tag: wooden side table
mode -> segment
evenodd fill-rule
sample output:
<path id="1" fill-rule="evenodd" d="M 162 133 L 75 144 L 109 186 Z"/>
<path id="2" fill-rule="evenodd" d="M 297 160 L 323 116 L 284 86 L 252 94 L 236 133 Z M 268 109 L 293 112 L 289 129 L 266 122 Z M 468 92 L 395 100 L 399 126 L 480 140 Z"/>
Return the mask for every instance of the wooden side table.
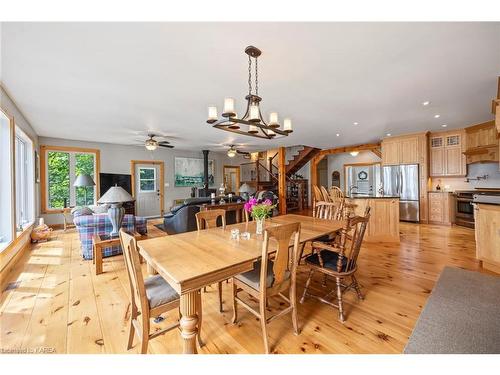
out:
<path id="1" fill-rule="evenodd" d="M 98 235 L 93 235 L 93 264 L 95 264 L 95 271 L 97 276 L 103 272 L 103 256 L 102 249 L 110 247 L 115 246 L 120 244 L 120 237 L 111 237 L 111 239 L 109 235 Z M 134 231 L 130 234 L 133 235 L 136 240 L 141 238 L 141 234 Z"/>
<path id="2" fill-rule="evenodd" d="M 223 204 L 205 204 L 199 205 L 201 211 L 217 209 L 222 209 L 226 211 L 235 211 L 236 213 L 236 222 L 239 223 L 243 220 L 242 213 L 244 212 L 244 208 L 245 202 L 227 202 Z"/>

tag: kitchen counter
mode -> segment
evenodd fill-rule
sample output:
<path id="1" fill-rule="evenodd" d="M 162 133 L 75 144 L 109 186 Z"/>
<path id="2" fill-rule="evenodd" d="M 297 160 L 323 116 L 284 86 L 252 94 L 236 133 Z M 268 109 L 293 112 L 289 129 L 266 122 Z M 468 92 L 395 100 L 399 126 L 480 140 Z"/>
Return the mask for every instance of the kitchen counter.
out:
<path id="1" fill-rule="evenodd" d="M 377 194 L 352 194 L 350 195 L 345 195 L 345 198 L 352 199 L 390 199 L 399 198 L 398 196 L 394 196 Z"/>

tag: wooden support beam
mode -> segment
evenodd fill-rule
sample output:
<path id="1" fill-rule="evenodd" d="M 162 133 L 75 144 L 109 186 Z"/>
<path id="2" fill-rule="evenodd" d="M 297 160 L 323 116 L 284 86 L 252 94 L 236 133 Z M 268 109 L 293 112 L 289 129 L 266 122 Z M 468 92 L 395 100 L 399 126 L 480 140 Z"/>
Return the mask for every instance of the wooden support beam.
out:
<path id="1" fill-rule="evenodd" d="M 381 143 L 370 143 L 368 144 L 363 144 L 352 146 L 341 147 L 329 149 L 321 150 L 319 154 L 320 156 L 333 155 L 331 154 L 345 153 L 355 151 L 368 151 L 376 149 L 378 149 L 381 147 Z"/>
<path id="2" fill-rule="evenodd" d="M 377 148 L 378 149 L 372 149 L 371 152 L 377 156 L 377 157 L 382 158 L 382 156 L 381 149 Z"/>
<path id="3" fill-rule="evenodd" d="M 287 213 L 286 190 L 286 170 L 285 147 L 280 147 L 278 153 L 278 185 L 279 207 L 279 211 L 280 215 L 284 215 Z"/>

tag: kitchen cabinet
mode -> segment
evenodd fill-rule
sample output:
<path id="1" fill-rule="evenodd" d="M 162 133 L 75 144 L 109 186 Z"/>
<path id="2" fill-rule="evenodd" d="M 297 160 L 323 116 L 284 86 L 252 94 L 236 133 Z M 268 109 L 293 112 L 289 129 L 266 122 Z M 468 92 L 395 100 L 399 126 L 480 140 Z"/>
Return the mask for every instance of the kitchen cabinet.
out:
<path id="1" fill-rule="evenodd" d="M 468 164 L 480 162 L 499 162 L 499 142 L 497 136 L 497 130 L 495 126 L 495 121 L 490 121 L 488 122 L 472 126 L 465 129 L 467 138 L 466 139 L 467 147 L 465 153 Z"/>
<path id="2" fill-rule="evenodd" d="M 475 204 L 475 224 L 476 246 L 476 257 L 481 261 L 483 268 L 487 269 L 494 272 L 500 273 L 500 205 L 484 204 Z"/>
<path id="3" fill-rule="evenodd" d="M 405 136 L 401 137 L 387 138 L 382 141 L 382 163 L 385 165 L 414 164 L 419 164 L 419 138 L 416 134 L 415 136 Z"/>
<path id="4" fill-rule="evenodd" d="M 454 223 L 455 215 L 455 198 L 451 192 L 429 192 L 429 200 L 428 198 L 429 206 L 429 223 L 434 224 L 447 225 L 451 225 Z"/>
<path id="5" fill-rule="evenodd" d="M 466 176 L 466 158 L 463 154 L 466 148 L 466 138 L 464 129 L 459 131 L 431 133 L 430 138 L 430 177 Z"/>

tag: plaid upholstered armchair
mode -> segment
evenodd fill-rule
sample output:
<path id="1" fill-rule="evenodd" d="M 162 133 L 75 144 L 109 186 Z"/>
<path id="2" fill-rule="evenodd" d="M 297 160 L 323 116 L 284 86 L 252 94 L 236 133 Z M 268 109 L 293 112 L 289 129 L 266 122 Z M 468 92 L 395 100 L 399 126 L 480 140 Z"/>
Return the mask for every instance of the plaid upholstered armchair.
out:
<path id="1" fill-rule="evenodd" d="M 84 215 L 74 218 L 74 223 L 79 234 L 81 245 L 81 253 L 83 258 L 87 260 L 92 259 L 93 255 L 92 244 L 92 237 L 97 234 L 102 235 L 111 233 L 112 225 L 107 214 L 95 214 L 93 215 Z M 142 217 L 126 214 L 123 219 L 122 226 L 127 232 L 135 231 L 143 235 L 147 233 L 147 219 Z M 107 257 L 123 253 L 121 247 L 118 245 L 104 249 L 103 253 L 103 257 Z"/>

